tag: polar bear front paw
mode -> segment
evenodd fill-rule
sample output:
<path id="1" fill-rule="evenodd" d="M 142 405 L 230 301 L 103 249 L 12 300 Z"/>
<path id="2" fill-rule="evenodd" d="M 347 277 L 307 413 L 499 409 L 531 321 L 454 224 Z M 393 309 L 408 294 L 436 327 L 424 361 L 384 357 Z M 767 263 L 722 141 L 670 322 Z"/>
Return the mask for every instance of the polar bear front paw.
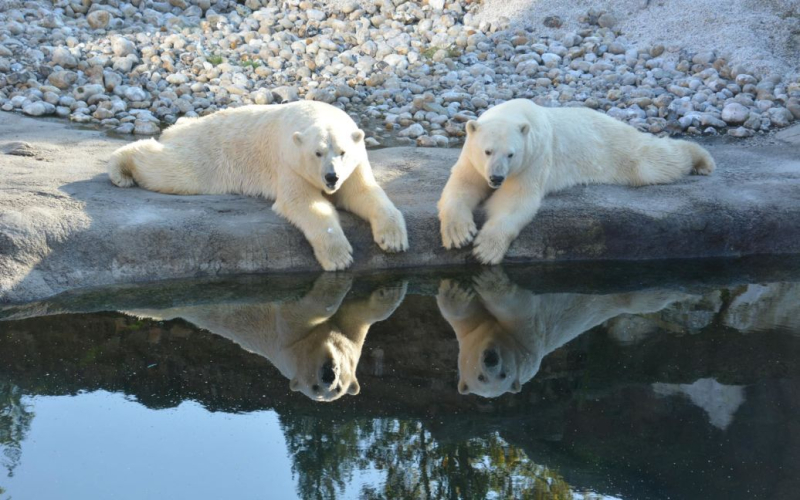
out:
<path id="1" fill-rule="evenodd" d="M 405 297 L 407 290 L 408 283 L 405 281 L 401 282 L 403 283 L 392 286 L 383 286 L 372 292 L 369 301 L 372 308 L 383 309 L 387 307 L 392 308 L 396 307 Z"/>
<path id="2" fill-rule="evenodd" d="M 488 264 L 493 265 L 501 263 L 510 245 L 510 238 L 505 233 L 495 230 L 485 228 L 479 232 L 475 240 L 473 251 L 474 256 L 483 264 Z"/>
<path id="3" fill-rule="evenodd" d="M 472 213 L 453 216 L 445 214 L 441 215 L 441 231 L 443 246 L 448 249 L 460 248 L 470 243 L 474 238 L 477 230 Z"/>
<path id="4" fill-rule="evenodd" d="M 443 311 L 452 316 L 459 317 L 464 315 L 468 307 L 476 295 L 470 286 L 470 288 L 463 287 L 453 280 L 445 279 L 440 283 L 437 299 L 438 305 Z"/>
<path id="5" fill-rule="evenodd" d="M 401 212 L 396 209 L 373 224 L 373 234 L 374 240 L 384 252 L 400 252 L 408 249 L 408 237 L 405 222 Z"/>
<path id="6" fill-rule="evenodd" d="M 322 242 L 314 245 L 314 252 L 318 261 L 325 271 L 332 271 L 343 270 L 349 267 L 353 263 L 352 253 L 353 249 L 349 242 L 343 234 L 337 234 L 328 234 Z"/>

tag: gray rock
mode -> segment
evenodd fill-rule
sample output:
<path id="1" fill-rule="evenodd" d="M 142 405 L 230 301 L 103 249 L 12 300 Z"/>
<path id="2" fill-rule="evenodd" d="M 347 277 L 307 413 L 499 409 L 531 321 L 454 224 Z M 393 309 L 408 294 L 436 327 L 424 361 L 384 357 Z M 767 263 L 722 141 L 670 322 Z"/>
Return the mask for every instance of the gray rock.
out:
<path id="1" fill-rule="evenodd" d="M 270 203 L 260 198 L 230 195 L 190 197 L 165 196 L 138 188 L 122 189 L 112 187 L 105 173 L 106 160 L 123 142 L 94 130 L 84 130 L 9 113 L 0 120 L 0 137 L 25 129 L 25 142 L 59 144 L 58 161 L 43 162 L 21 156 L 4 163 L 0 183 L 0 213 L 16 215 L 0 218 L 0 235 L 16 235 L 0 254 L 0 302 L 34 301 L 73 288 L 209 275 L 222 276 L 247 272 L 316 271 L 320 269 L 303 234 L 269 209 Z M 672 184 L 634 188 L 604 185 L 577 186 L 545 198 L 533 224 L 526 226 L 510 247 L 507 261 L 521 262 L 588 259 L 656 259 L 800 253 L 800 171 L 795 146 L 788 144 L 740 144 L 736 143 L 707 146 L 719 167 L 710 177 L 687 177 Z M 435 205 L 459 152 L 455 149 L 391 148 L 369 152 L 376 179 L 405 216 L 413 250 L 397 254 L 385 254 L 374 243 L 370 225 L 343 211 L 340 215 L 346 235 L 357 252 L 354 270 L 463 264 L 471 261 L 471 248 L 443 251 Z M 764 227 L 780 227 L 764 238 Z"/>
<path id="2" fill-rule="evenodd" d="M 597 23 L 600 27 L 605 28 L 613 28 L 617 24 L 617 20 L 612 14 L 608 13 L 604 13 L 597 19 Z"/>
<path id="3" fill-rule="evenodd" d="M 724 107 L 721 116 L 722 120 L 730 124 L 740 124 L 745 122 L 749 114 L 748 108 L 738 103 L 730 103 Z"/>
<path id="4" fill-rule="evenodd" d="M 96 29 L 105 29 L 109 24 L 112 18 L 111 14 L 104 10 L 98 10 L 87 14 L 86 19 L 91 28 Z"/>
<path id="5" fill-rule="evenodd" d="M 793 115 L 788 109 L 780 107 L 770 108 L 768 112 L 769 117 L 772 124 L 777 127 L 785 127 L 789 125 L 794 119 Z"/>
<path id="6" fill-rule="evenodd" d="M 127 39 L 121 36 L 116 36 L 112 42 L 112 48 L 114 55 L 118 57 L 122 57 L 126 56 L 130 54 L 136 54 L 136 47 L 134 43 Z"/>
<path id="7" fill-rule="evenodd" d="M 400 137 L 405 137 L 416 138 L 423 135 L 425 131 L 422 125 L 416 123 L 411 125 L 407 128 L 401 131 L 397 135 Z"/>
<path id="8" fill-rule="evenodd" d="M 55 106 L 49 103 L 40 101 L 25 105 L 22 110 L 24 114 L 31 116 L 42 116 L 52 114 L 55 112 Z"/>
<path id="9" fill-rule="evenodd" d="M 158 124 L 151 121 L 137 119 L 134 123 L 134 133 L 138 135 L 157 135 L 160 131 Z"/>
<path id="10" fill-rule="evenodd" d="M 125 89 L 124 94 L 126 99 L 132 102 L 139 102 L 147 100 L 147 93 L 143 89 L 139 87 L 132 86 Z"/>
<path id="11" fill-rule="evenodd" d="M 91 97 L 97 94 L 103 94 L 105 90 L 103 86 L 98 84 L 89 84 L 87 85 L 83 85 L 76 88 L 73 93 L 74 98 L 79 101 L 86 101 Z"/>
<path id="12" fill-rule="evenodd" d="M 743 127 L 736 128 L 732 128 L 728 130 L 728 135 L 735 137 L 741 138 L 745 138 L 754 135 L 754 131 Z"/>
<path id="13" fill-rule="evenodd" d="M 75 68 L 78 64 L 77 58 L 65 47 L 58 47 L 52 51 L 51 60 L 56 64 L 64 68 Z"/>
<path id="14" fill-rule="evenodd" d="M 48 82 L 52 85 L 62 90 L 64 90 L 68 88 L 77 81 L 77 75 L 75 72 L 66 70 L 59 70 L 61 71 L 56 71 L 50 74 L 48 78 Z"/>

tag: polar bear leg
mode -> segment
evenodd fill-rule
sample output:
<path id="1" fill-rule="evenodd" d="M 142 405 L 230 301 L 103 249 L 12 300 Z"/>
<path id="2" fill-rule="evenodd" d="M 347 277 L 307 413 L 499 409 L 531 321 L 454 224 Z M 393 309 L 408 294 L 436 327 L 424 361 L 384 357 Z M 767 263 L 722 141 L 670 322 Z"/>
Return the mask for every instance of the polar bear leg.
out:
<path id="1" fill-rule="evenodd" d="M 707 151 L 697 144 L 688 141 L 665 138 L 651 138 L 647 142 L 640 146 L 629 161 L 635 161 L 635 165 L 630 169 L 630 184 L 637 185 L 660 184 L 673 182 L 691 173 L 706 175 L 710 174 L 715 168 L 714 160 Z"/>
<path id="2" fill-rule="evenodd" d="M 371 223 L 374 241 L 386 252 L 396 252 L 408 250 L 408 237 L 405 223 L 402 213 L 398 210 L 375 180 L 368 164 L 360 164 L 336 193 L 335 198 L 337 205 Z"/>
<path id="3" fill-rule="evenodd" d="M 488 195 L 490 189 L 486 180 L 482 178 L 466 160 L 460 159 L 454 167 L 438 203 L 439 217 L 441 225 L 441 233 L 443 245 L 447 249 L 463 247 L 471 242 L 477 232 L 477 228 L 474 222 L 473 212 L 477 207 Z"/>
<path id="4" fill-rule="evenodd" d="M 471 288 L 466 288 L 451 280 L 446 279 L 441 281 L 436 300 L 440 311 L 443 317 L 456 332 L 471 331 L 478 327 L 480 323 L 486 320 L 487 312 Z"/>
<path id="5" fill-rule="evenodd" d="M 499 264 L 503 259 L 510 245 L 519 234 L 523 228 L 531 222 L 539 209 L 543 195 L 538 187 L 508 181 L 492 195 L 486 204 L 488 218 L 475 239 L 473 254 L 482 264 Z"/>
<path id="6" fill-rule="evenodd" d="M 340 273 L 323 273 L 316 280 L 311 290 L 299 300 L 282 304 L 281 309 L 284 316 L 292 319 L 296 322 L 303 323 L 308 329 L 332 317 L 342 307 L 342 302 L 352 286 L 352 276 Z"/>
<path id="7" fill-rule="evenodd" d="M 344 303 L 337 315 L 336 321 L 348 337 L 352 339 L 351 333 L 355 334 L 363 329 L 368 329 L 373 323 L 385 320 L 392 315 L 404 300 L 407 290 L 408 283 L 405 281 L 395 286 L 381 286 L 374 290 L 367 299 Z"/>
<path id="8" fill-rule="evenodd" d="M 352 264 L 352 248 L 341 227 L 336 209 L 321 193 L 303 181 L 292 179 L 280 183 L 276 201 L 273 206 L 274 211 L 287 219 L 302 231 L 314 250 L 315 257 L 323 268 L 327 271 L 344 270 Z"/>

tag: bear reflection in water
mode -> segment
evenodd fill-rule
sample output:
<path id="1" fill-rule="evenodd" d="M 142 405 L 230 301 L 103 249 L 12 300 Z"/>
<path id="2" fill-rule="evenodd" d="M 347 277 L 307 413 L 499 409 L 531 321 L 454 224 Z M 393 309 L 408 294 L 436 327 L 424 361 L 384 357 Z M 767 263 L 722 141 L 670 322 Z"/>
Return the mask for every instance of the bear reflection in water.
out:
<path id="1" fill-rule="evenodd" d="M 341 275 L 325 273 L 316 280 L 311 291 L 299 300 L 280 302 L 239 304 L 235 303 L 201 305 L 159 310 L 143 310 L 125 311 L 129 314 L 163 320 L 181 318 L 197 326 L 234 341 L 247 350 L 267 358 L 290 380 L 290 388 L 318 401 L 333 401 L 347 394 L 356 395 L 361 390 L 355 374 L 368 330 L 373 323 L 387 319 L 404 300 L 407 283 L 393 287 L 378 287 L 366 298 L 345 299 L 352 285 L 352 279 Z"/>
<path id="2" fill-rule="evenodd" d="M 590 329 L 618 315 L 656 312 L 673 303 L 691 297 L 683 293 L 664 290 L 640 291 L 620 294 L 598 295 L 566 293 L 537 295 L 512 283 L 500 268 L 491 268 L 474 277 L 472 287 L 464 287 L 450 280 L 442 280 L 436 301 L 443 316 L 455 331 L 459 345 L 458 369 L 459 377 L 458 389 L 461 394 L 475 394 L 485 397 L 497 397 L 507 392 L 518 393 L 521 386 L 535 376 L 545 356 Z"/>

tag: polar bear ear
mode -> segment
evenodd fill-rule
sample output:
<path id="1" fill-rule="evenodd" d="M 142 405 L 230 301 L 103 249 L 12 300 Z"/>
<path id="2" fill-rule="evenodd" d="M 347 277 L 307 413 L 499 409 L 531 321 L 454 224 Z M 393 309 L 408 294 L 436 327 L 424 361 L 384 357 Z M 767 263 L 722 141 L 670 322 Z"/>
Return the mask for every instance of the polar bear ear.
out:
<path id="1" fill-rule="evenodd" d="M 303 141 L 303 135 L 301 132 L 297 131 L 292 136 L 294 143 L 299 146 L 302 145 Z"/>
<path id="2" fill-rule="evenodd" d="M 357 380 L 354 380 L 350 385 L 347 392 L 351 395 L 356 395 L 360 393 L 360 386 Z"/>
<path id="3" fill-rule="evenodd" d="M 299 380 L 295 379 L 292 379 L 290 383 L 290 390 L 294 392 L 296 392 L 300 391 L 300 384 Z"/>
<path id="4" fill-rule="evenodd" d="M 530 130 L 530 124 L 526 123 L 520 125 L 520 131 L 522 134 L 523 135 L 527 135 Z"/>
<path id="5" fill-rule="evenodd" d="M 466 125 L 466 130 L 468 134 L 472 134 L 473 133 L 477 130 L 478 126 L 478 122 L 475 120 L 469 120 Z"/>
<path id="6" fill-rule="evenodd" d="M 364 131 L 360 129 L 352 133 L 352 139 L 354 143 L 359 143 L 364 140 L 365 135 Z"/>
<path id="7" fill-rule="evenodd" d="M 469 394 L 469 389 L 467 384 L 463 381 L 459 381 L 458 388 L 459 393 L 463 395 Z"/>
<path id="8" fill-rule="evenodd" d="M 519 393 L 521 390 L 521 385 L 519 381 L 520 380 L 515 380 L 512 384 L 510 390 L 511 393 Z"/>

